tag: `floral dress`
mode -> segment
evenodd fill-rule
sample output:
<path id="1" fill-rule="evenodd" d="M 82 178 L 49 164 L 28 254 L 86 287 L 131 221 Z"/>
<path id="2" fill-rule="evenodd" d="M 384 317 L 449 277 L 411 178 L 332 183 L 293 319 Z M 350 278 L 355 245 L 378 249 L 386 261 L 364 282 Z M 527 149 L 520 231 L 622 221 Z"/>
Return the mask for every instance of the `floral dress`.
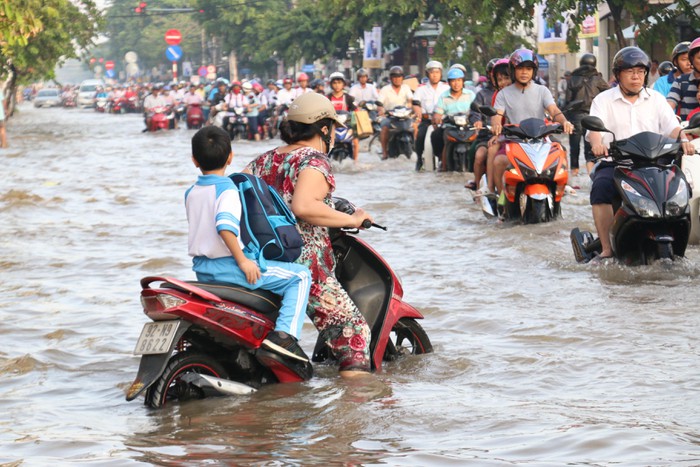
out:
<path id="1" fill-rule="evenodd" d="M 357 370 L 368 371 L 371 369 L 369 355 L 370 333 L 369 326 L 357 307 L 337 280 L 335 274 L 336 263 L 327 227 L 316 226 L 299 219 L 297 226 L 304 242 L 301 255 L 297 262 L 309 267 L 312 277 L 312 281 L 307 312 L 322 337 L 339 363 L 339 371 Z M 331 188 L 324 201 L 329 206 L 333 207 L 331 195 L 335 188 L 335 180 L 331 170 L 330 162 L 326 155 L 312 148 L 304 147 L 281 155 L 274 149 L 254 159 L 246 168 L 276 189 L 290 207 L 295 187 L 299 174 L 306 169 L 318 170 L 323 175 Z"/>

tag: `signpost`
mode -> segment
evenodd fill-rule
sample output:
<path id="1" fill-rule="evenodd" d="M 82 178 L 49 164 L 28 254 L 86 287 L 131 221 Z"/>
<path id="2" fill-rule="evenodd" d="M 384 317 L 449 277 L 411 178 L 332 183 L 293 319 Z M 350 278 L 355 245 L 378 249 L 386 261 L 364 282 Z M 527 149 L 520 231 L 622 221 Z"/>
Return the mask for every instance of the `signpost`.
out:
<path id="1" fill-rule="evenodd" d="M 182 36 L 179 30 L 175 29 L 171 29 L 165 32 L 165 42 L 169 45 L 166 50 L 166 58 L 172 62 L 173 81 L 177 79 L 177 63 L 182 57 L 182 50 L 178 44 L 182 41 Z"/>
<path id="2" fill-rule="evenodd" d="M 172 45 L 179 45 L 182 39 L 182 36 L 179 30 L 175 29 L 171 29 L 165 32 L 165 40 L 167 44 Z"/>

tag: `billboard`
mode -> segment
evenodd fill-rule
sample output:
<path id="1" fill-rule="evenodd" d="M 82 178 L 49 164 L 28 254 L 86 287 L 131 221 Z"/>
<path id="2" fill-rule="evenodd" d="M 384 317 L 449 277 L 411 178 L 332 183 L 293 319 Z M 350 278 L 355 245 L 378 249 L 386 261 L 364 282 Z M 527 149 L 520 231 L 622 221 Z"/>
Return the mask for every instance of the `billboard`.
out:
<path id="1" fill-rule="evenodd" d="M 370 31 L 364 31 L 364 42 L 363 65 L 364 68 L 381 68 L 382 50 L 382 43 L 381 39 L 382 34 L 381 27 L 376 26 Z"/>

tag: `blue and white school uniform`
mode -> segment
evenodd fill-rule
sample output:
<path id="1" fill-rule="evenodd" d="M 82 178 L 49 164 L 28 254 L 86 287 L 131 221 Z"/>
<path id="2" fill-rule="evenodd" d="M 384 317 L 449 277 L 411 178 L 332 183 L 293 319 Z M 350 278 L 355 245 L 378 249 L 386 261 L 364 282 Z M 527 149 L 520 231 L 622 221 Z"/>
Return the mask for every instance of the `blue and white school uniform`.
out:
<path id="1" fill-rule="evenodd" d="M 308 268 L 300 264 L 267 260 L 267 268 L 255 284 L 250 284 L 218 232 L 225 230 L 231 231 L 237 238 L 240 246 L 244 249 L 240 236 L 240 221 L 242 210 L 239 190 L 230 178 L 216 175 L 201 175 L 195 184 L 185 192 L 185 203 L 189 227 L 188 244 L 189 253 L 193 258 L 193 268 L 200 282 L 226 282 L 236 284 L 253 290 L 258 289 L 268 290 L 283 297 L 275 329 L 299 338 L 307 306 L 311 280 L 311 276 Z"/>

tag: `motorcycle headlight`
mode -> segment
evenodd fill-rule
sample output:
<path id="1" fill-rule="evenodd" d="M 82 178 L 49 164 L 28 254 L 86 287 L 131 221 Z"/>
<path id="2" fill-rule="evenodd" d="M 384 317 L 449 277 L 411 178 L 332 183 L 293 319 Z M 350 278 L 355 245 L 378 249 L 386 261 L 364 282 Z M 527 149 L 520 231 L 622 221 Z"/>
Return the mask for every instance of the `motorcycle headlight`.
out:
<path id="1" fill-rule="evenodd" d="M 516 159 L 516 162 L 520 171 L 525 179 L 538 177 L 536 171 L 526 165 L 519 160 Z"/>
<path id="2" fill-rule="evenodd" d="M 393 112 L 393 115 L 398 118 L 405 118 L 409 116 L 410 114 L 410 110 L 406 108 L 401 108 L 403 109 L 398 109 Z"/>
<path id="3" fill-rule="evenodd" d="M 461 116 L 456 116 L 454 117 L 454 121 L 457 126 L 466 126 L 467 122 L 467 117 L 463 115 L 459 115 Z"/>
<path id="4" fill-rule="evenodd" d="M 559 160 L 555 160 L 554 162 L 541 173 L 542 176 L 550 179 L 554 178 L 558 164 L 559 164 Z"/>
<path id="5" fill-rule="evenodd" d="M 632 206 L 641 217 L 652 218 L 660 218 L 661 214 L 656 203 L 647 197 L 643 196 L 628 183 L 623 180 L 621 186 Z"/>
<path id="6" fill-rule="evenodd" d="M 689 201 L 689 192 L 687 184 L 685 180 L 681 179 L 675 194 L 666 202 L 664 207 L 665 215 L 669 217 L 676 217 L 684 214 Z"/>
<path id="7" fill-rule="evenodd" d="M 372 111 L 376 109 L 376 105 L 373 103 L 366 103 L 365 106 L 367 111 Z"/>
<path id="8" fill-rule="evenodd" d="M 345 124 L 347 120 L 347 114 L 339 114 L 338 117 L 338 121 L 342 123 L 343 124 Z"/>

